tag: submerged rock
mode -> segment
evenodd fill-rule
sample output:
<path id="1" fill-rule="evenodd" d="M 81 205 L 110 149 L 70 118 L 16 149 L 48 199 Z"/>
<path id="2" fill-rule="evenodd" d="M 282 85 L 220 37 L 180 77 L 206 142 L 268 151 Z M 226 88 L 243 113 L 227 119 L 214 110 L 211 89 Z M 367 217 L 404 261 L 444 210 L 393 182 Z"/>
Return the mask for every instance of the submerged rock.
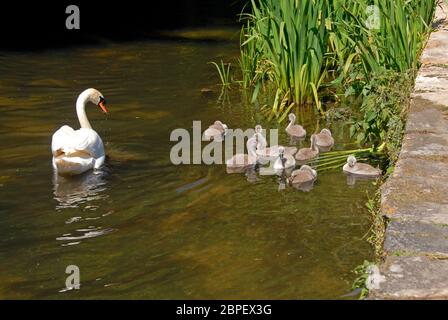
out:
<path id="1" fill-rule="evenodd" d="M 208 88 L 203 88 L 200 90 L 201 94 L 206 95 L 210 94 L 214 92 L 212 89 Z"/>

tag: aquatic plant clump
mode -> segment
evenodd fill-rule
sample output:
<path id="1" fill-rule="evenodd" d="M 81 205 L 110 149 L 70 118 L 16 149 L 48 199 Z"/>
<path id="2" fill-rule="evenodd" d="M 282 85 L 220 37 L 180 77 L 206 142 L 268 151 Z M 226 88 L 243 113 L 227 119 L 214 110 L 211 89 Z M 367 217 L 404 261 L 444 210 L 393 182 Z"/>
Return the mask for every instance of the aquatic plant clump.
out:
<path id="1" fill-rule="evenodd" d="M 317 91 L 325 77 L 325 65 L 328 40 L 329 35 L 326 24 L 326 20 L 329 15 L 329 6 L 326 1 L 288 1 L 266 0 L 251 0 L 252 8 L 252 13 L 247 15 L 248 19 L 247 26 L 243 28 L 240 64 L 242 68 L 244 84 L 254 86 L 258 92 L 259 88 L 267 81 L 273 82 L 284 95 L 289 91 L 292 100 L 301 105 L 312 102 L 313 97 L 318 104 Z"/>
<path id="2" fill-rule="evenodd" d="M 404 133 L 406 116 L 410 100 L 410 96 L 414 83 L 414 71 L 397 73 L 385 70 L 381 73 L 374 74 L 369 84 L 364 87 L 363 94 L 364 98 L 361 106 L 362 118 L 353 122 L 350 132 L 352 137 L 356 137 L 359 143 L 377 146 L 383 143 L 384 151 L 387 156 L 390 163 L 393 164 L 398 158 L 401 146 L 401 141 Z"/>
<path id="3" fill-rule="evenodd" d="M 366 0 L 337 0 L 333 1 L 317 0 L 251 0 L 252 12 L 242 16 L 248 19 L 241 33 L 241 56 L 239 60 L 242 73 L 242 82 L 244 87 L 253 89 L 255 99 L 264 88 L 268 95 L 273 92 L 265 89 L 274 87 L 275 96 L 284 97 L 299 106 L 313 102 L 322 113 L 320 94 L 322 86 L 329 87 L 343 84 L 349 86 L 360 82 L 359 87 L 368 82 L 372 74 L 387 69 L 402 72 L 418 68 L 418 59 L 424 45 L 435 9 L 435 0 L 418 1 L 400 0 L 395 1 L 383 0 L 370 1 Z"/>

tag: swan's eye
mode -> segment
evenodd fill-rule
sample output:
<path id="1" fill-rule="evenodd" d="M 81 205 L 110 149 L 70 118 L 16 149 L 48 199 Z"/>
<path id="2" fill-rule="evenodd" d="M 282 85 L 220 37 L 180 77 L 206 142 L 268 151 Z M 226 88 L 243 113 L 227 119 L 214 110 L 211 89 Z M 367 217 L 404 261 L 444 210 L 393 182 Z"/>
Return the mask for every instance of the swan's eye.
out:
<path id="1" fill-rule="evenodd" d="M 99 104 L 104 103 L 102 104 L 106 104 L 106 101 L 104 97 L 102 96 L 100 96 L 100 99 Z"/>

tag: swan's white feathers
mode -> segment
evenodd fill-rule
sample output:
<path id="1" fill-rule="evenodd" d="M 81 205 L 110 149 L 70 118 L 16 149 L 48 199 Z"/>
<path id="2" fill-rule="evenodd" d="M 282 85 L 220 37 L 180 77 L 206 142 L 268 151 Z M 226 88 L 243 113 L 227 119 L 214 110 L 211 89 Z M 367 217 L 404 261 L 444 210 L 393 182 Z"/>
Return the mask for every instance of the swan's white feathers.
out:
<path id="1" fill-rule="evenodd" d="M 81 128 L 77 130 L 65 125 L 54 133 L 52 140 L 52 152 L 54 157 L 60 156 L 62 153 L 68 156 L 81 153 L 84 153 L 96 159 L 97 158 L 104 156 L 104 148 L 103 143 L 100 137 L 93 129 Z"/>

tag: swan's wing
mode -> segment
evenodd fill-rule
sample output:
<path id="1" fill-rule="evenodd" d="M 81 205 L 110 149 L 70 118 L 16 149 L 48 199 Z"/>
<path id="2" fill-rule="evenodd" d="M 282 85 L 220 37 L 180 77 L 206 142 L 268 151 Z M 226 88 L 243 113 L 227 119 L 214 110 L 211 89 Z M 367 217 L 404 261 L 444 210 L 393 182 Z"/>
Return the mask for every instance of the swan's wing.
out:
<path id="1" fill-rule="evenodd" d="M 292 178 L 291 182 L 294 184 L 302 184 L 314 180 L 314 176 L 309 172 L 304 170 L 297 170 L 296 174 L 291 176 Z"/>
<path id="2" fill-rule="evenodd" d="M 203 138 L 208 141 L 212 140 L 212 139 L 219 142 L 222 141 L 222 136 L 224 132 L 225 131 L 220 131 L 214 128 L 209 127 L 209 128 L 204 131 Z"/>
<path id="3" fill-rule="evenodd" d="M 94 130 L 90 129 L 82 128 L 78 130 L 74 130 L 68 126 L 63 126 L 53 135 L 52 144 L 52 152 L 55 157 L 63 153 L 68 155 L 80 152 L 88 154 L 94 158 L 98 158 L 104 156 L 104 148 L 102 140 Z"/>
<path id="4" fill-rule="evenodd" d="M 91 129 L 82 128 L 76 131 L 75 130 L 76 135 L 76 139 L 74 142 L 74 147 L 76 150 L 84 152 L 89 154 L 96 159 L 104 156 L 104 148 L 103 143 L 99 135 L 95 131 Z"/>
<path id="5" fill-rule="evenodd" d="M 320 146 L 324 146 L 324 147 L 333 145 L 334 143 L 334 138 L 326 134 L 319 133 L 321 134 L 316 135 L 316 144 Z"/>
<path id="6" fill-rule="evenodd" d="M 58 156 L 65 151 L 63 149 L 68 147 L 70 141 L 72 141 L 75 133 L 74 129 L 66 125 L 64 125 L 53 134 L 52 139 L 51 149 L 53 154 L 53 156 Z"/>
<path id="7" fill-rule="evenodd" d="M 293 125 L 291 126 L 286 128 L 286 131 L 289 135 L 301 137 L 306 135 L 306 131 L 305 130 L 302 126 L 298 125 Z"/>
<path id="8" fill-rule="evenodd" d="M 224 132 L 225 128 L 224 129 L 223 125 L 214 123 L 215 124 L 210 125 L 209 128 L 211 129 L 215 129 L 219 131 Z"/>
<path id="9" fill-rule="evenodd" d="M 285 147 L 285 153 L 288 153 L 293 156 L 297 153 L 298 150 L 297 147 Z"/>
<path id="10" fill-rule="evenodd" d="M 379 168 L 375 168 L 372 166 L 368 164 L 364 163 L 356 163 L 355 168 L 356 166 L 357 171 L 363 174 L 375 176 L 375 175 L 379 175 L 381 174 L 381 170 Z"/>
<path id="11" fill-rule="evenodd" d="M 299 136 L 305 135 L 306 133 L 305 129 L 300 125 L 293 125 L 295 126 L 291 126 L 293 127 L 291 128 L 294 133 Z"/>

